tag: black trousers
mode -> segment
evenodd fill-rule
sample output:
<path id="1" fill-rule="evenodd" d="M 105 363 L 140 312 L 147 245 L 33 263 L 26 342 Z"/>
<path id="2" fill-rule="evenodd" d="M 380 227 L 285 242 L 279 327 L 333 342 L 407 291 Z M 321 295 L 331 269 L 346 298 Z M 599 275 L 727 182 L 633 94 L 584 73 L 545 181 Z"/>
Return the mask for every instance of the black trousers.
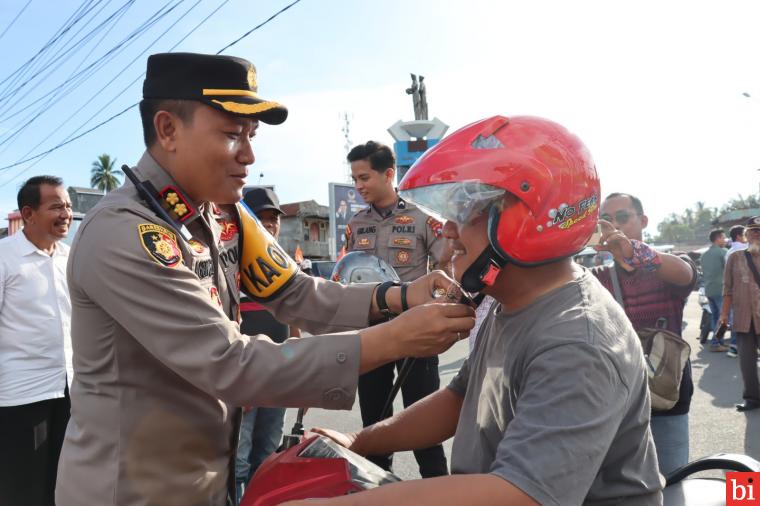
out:
<path id="1" fill-rule="evenodd" d="M 70 412 L 70 400 L 67 388 L 64 398 L 44 400 L 30 404 L 0 408 L 0 505 L 51 506 L 55 504 L 54 498 L 58 461 Z"/>
<path id="2" fill-rule="evenodd" d="M 364 374 L 359 377 L 358 387 L 360 407 L 363 424 L 366 427 L 380 421 L 382 410 L 391 391 L 394 379 L 394 369 L 400 369 L 404 360 L 400 360 L 394 363 L 387 364 Z M 438 371 L 438 356 L 426 358 L 417 358 L 401 390 L 403 405 L 407 407 L 424 397 L 438 390 L 440 386 L 440 381 Z M 420 473 L 423 478 L 448 475 L 447 461 L 441 444 L 434 447 L 413 451 L 419 466 Z M 386 470 L 391 470 L 392 455 L 369 456 L 368 459 Z"/>
<path id="3" fill-rule="evenodd" d="M 758 355 L 758 348 L 760 345 L 760 335 L 756 331 L 752 323 L 748 333 L 737 333 L 737 347 L 742 377 L 744 386 L 743 397 L 745 400 L 756 401 L 760 401 L 760 381 L 758 377 L 757 359 Z"/>

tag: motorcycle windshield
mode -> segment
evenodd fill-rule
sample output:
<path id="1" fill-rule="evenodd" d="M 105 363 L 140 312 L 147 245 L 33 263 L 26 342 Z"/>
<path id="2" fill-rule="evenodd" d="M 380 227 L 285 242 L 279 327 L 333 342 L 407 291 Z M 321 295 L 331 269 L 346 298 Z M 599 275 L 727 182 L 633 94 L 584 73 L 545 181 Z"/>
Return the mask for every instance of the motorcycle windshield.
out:
<path id="1" fill-rule="evenodd" d="M 356 484 L 366 489 L 374 488 L 378 486 L 401 481 L 401 479 L 355 453 L 337 444 L 329 438 L 321 436 L 316 439 L 299 454 L 300 457 L 309 458 L 322 458 L 345 459 L 348 463 L 352 481 Z"/>

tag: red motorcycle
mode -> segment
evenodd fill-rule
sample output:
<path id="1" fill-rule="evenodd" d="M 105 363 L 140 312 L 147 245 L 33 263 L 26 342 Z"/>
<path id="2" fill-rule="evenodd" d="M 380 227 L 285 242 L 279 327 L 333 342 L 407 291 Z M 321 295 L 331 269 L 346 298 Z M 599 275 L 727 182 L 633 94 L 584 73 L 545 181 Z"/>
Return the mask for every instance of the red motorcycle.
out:
<path id="1" fill-rule="evenodd" d="M 268 458 L 262 463 L 246 489 L 241 502 L 240 506 L 269 506 L 296 499 L 334 497 L 358 492 L 389 483 L 397 482 L 401 479 L 366 459 L 323 436 L 308 432 L 304 433 L 302 423 L 304 410 L 299 410 L 296 422 L 290 435 L 284 436 L 281 450 Z"/>

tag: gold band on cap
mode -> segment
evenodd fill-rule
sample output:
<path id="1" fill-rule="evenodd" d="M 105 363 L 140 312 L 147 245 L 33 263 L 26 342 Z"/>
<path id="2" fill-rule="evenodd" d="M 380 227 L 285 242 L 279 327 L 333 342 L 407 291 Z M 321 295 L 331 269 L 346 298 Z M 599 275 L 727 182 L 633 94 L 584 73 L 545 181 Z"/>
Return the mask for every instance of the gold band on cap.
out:
<path id="1" fill-rule="evenodd" d="M 258 98 L 257 93 L 249 90 L 227 89 L 203 89 L 203 96 L 245 96 L 256 98 Z"/>
<path id="2" fill-rule="evenodd" d="M 240 114 L 254 114 L 267 111 L 275 108 L 282 107 L 278 102 L 264 102 L 256 104 L 243 104 L 235 102 L 227 101 L 212 100 L 212 102 L 220 105 L 224 109 L 230 112 Z"/>

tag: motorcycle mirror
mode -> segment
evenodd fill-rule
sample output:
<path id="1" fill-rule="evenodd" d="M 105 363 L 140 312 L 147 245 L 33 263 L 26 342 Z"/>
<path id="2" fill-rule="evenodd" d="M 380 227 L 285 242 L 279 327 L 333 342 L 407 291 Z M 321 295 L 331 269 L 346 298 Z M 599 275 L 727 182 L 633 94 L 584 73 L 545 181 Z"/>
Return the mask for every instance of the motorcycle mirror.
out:
<path id="1" fill-rule="evenodd" d="M 400 282 L 400 278 L 396 272 L 388 263 L 374 255 L 361 251 L 355 251 L 346 254 L 337 262 L 332 272 L 330 279 L 345 285 L 356 283 L 366 283 L 392 281 Z"/>

